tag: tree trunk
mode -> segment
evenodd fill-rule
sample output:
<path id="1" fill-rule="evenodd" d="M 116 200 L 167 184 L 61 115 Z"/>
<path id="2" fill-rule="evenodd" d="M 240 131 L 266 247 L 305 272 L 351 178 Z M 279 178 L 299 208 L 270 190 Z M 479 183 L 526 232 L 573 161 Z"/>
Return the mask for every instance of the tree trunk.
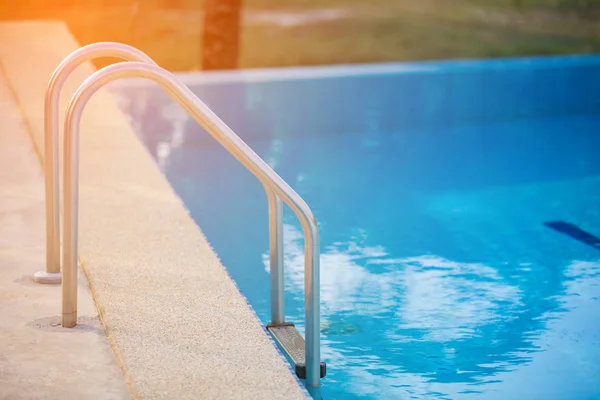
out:
<path id="1" fill-rule="evenodd" d="M 205 0 L 203 34 L 203 44 L 201 65 L 203 70 L 212 70 L 233 69 L 237 68 L 239 55 L 240 27 L 242 0 Z"/>

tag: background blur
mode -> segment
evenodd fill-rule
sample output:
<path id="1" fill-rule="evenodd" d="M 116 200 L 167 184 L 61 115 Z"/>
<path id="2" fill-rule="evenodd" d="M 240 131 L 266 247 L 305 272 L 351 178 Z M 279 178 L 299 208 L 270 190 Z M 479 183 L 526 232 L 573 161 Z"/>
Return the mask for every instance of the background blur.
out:
<path id="1" fill-rule="evenodd" d="M 175 71 L 202 69 L 203 12 L 208 7 L 238 7 L 239 37 L 237 65 L 242 68 L 358 63 L 442 59 L 472 58 L 579 53 L 600 53 L 600 0 L 236 0 L 0 0 L 0 19 L 49 19 L 66 21 L 81 45 L 106 40 L 123 42 L 139 47 L 165 68 Z M 215 22 L 222 32 L 234 32 L 230 19 Z"/>

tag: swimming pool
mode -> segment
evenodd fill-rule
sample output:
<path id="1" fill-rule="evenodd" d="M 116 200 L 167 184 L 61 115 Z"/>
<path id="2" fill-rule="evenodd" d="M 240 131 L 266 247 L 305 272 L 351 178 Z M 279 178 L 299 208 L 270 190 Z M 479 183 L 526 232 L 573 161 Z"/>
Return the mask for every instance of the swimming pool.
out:
<path id="1" fill-rule="evenodd" d="M 600 56 L 397 64 L 212 74 L 207 77 L 185 76 L 192 89 L 295 189 L 313 209 L 321 230 L 322 357 L 329 366 L 322 390 L 324 399 L 598 399 L 600 390 L 600 200 Z M 263 323 L 269 323 L 268 225 L 266 196 L 259 182 L 153 86 L 133 84 L 114 88 L 137 131 Z M 286 316 L 303 332 L 303 257 L 301 228 L 292 213 L 285 209 Z"/>

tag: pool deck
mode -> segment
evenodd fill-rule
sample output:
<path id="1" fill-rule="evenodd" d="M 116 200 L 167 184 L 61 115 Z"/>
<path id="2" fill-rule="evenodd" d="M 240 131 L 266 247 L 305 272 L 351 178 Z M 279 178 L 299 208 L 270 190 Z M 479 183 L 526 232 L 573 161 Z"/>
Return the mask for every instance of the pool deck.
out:
<path id="1" fill-rule="evenodd" d="M 2 127 L 0 131 L 0 274 L 0 393 L 0 399 L 45 399 L 68 398 L 91 399 L 125 399 L 131 397 L 98 318 L 86 279 L 80 279 L 80 291 L 79 310 L 82 323 L 72 330 L 65 330 L 59 327 L 61 290 L 59 285 L 38 285 L 32 281 L 31 274 L 45 261 L 43 177 L 39 162 L 19 110 L 3 76 L 0 74 L 0 115 Z"/>
<path id="2" fill-rule="evenodd" d="M 107 90 L 98 91 L 87 108 L 82 122 L 80 170 L 80 286 L 78 327 L 68 330 L 57 325 L 60 313 L 60 286 L 37 285 L 30 280 L 34 272 L 44 269 L 44 218 L 42 162 L 44 89 L 53 70 L 67 54 L 79 47 L 64 25 L 56 22 L 0 22 L 0 176 L 2 224 L 0 228 L 0 317 L 0 399 L 76 398 L 81 399 L 305 399 L 308 395 L 297 380 L 185 208 L 138 139 Z M 66 84 L 60 107 L 64 116 L 69 96 L 93 69 L 89 63 L 76 70 Z"/>

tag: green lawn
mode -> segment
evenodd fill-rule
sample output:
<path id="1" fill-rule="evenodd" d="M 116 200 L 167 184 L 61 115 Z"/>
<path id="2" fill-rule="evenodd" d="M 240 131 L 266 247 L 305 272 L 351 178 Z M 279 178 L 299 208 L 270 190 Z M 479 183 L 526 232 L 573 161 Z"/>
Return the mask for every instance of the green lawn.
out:
<path id="1" fill-rule="evenodd" d="M 241 64 L 243 68 L 357 63 L 439 59 L 580 53 L 600 53 L 600 22 L 588 12 L 571 12 L 558 6 L 562 0 L 288 0 L 245 0 L 247 18 L 243 26 Z M 185 10 L 166 9 L 159 5 L 143 7 L 134 18 L 129 7 L 80 7 L 38 11 L 39 17 L 65 19 L 81 44 L 104 40 L 113 40 L 132 44 L 145 51 L 163 66 L 176 71 L 196 69 L 200 59 L 202 14 L 195 0 L 184 0 Z M 293 25 L 276 24 L 277 17 L 292 18 L 320 11 L 338 13 L 337 17 Z"/>

